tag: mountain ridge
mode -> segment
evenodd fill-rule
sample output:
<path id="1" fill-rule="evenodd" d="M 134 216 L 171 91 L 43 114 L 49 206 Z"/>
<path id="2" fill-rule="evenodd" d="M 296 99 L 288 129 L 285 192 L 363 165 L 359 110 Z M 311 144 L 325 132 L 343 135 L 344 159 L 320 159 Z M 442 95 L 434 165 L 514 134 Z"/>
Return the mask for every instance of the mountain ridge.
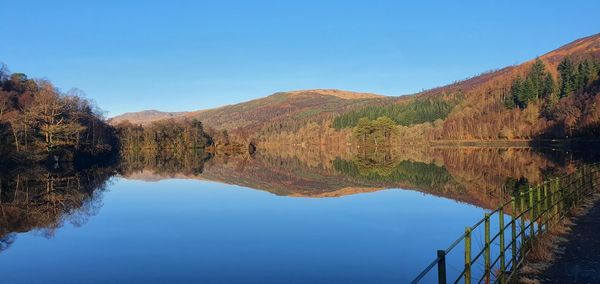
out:
<path id="1" fill-rule="evenodd" d="M 414 94 L 399 96 L 382 96 L 377 94 L 327 89 L 301 90 L 275 93 L 266 97 L 211 109 L 178 113 L 169 115 L 163 114 L 152 116 L 146 120 L 138 119 L 138 123 L 147 123 L 164 119 L 187 120 L 198 119 L 211 128 L 237 133 L 246 138 L 253 136 L 278 136 L 282 133 L 298 133 L 302 129 L 310 128 L 314 132 L 306 131 L 302 133 L 320 136 L 327 131 L 331 121 L 342 114 L 366 107 L 383 107 L 391 105 L 408 105 L 419 100 L 426 105 L 439 102 L 452 102 L 453 108 L 447 117 L 443 117 L 441 123 L 431 126 L 426 126 L 434 120 L 426 121 L 421 125 L 407 125 L 409 130 L 429 139 L 493 139 L 501 136 L 510 139 L 529 139 L 541 132 L 542 127 L 552 127 L 540 117 L 541 105 L 528 109 L 507 109 L 504 105 L 506 97 L 510 95 L 512 81 L 517 77 L 523 76 L 538 59 L 545 63 L 547 71 L 557 79 L 557 67 L 560 61 L 567 56 L 577 59 L 586 58 L 600 59 L 600 33 L 575 40 L 533 59 L 514 65 L 491 71 L 443 86 L 437 87 Z M 132 113 L 112 118 L 111 123 L 115 125 L 140 113 Z M 311 123 L 323 126 L 318 131 Z M 519 125 L 524 125 L 532 129 L 521 129 Z M 475 128 L 471 124 L 476 122 L 481 126 Z M 305 143 L 296 139 L 292 144 Z M 350 136 L 346 135 L 345 142 L 349 143 Z M 537 117 L 535 123 L 531 120 L 533 116 Z M 506 128 L 512 122 L 511 130 Z"/>
<path id="2" fill-rule="evenodd" d="M 154 110 L 147 110 L 136 112 L 131 112 L 116 116 L 108 120 L 110 124 L 115 125 L 127 121 L 133 124 L 139 124 L 144 125 L 164 119 L 198 119 L 208 124 L 209 126 L 219 128 L 223 126 L 223 123 L 214 123 L 206 122 L 205 114 L 214 114 L 228 109 L 247 108 L 246 105 L 257 104 L 264 107 L 267 103 L 273 103 L 282 102 L 282 100 L 294 100 L 311 99 L 317 97 L 329 97 L 346 101 L 359 101 L 373 99 L 389 98 L 389 97 L 372 93 L 358 92 L 348 91 L 336 89 L 309 89 L 305 90 L 298 90 L 283 92 L 277 92 L 268 96 L 234 104 L 226 105 L 214 108 L 200 110 L 181 112 L 165 112 Z"/>

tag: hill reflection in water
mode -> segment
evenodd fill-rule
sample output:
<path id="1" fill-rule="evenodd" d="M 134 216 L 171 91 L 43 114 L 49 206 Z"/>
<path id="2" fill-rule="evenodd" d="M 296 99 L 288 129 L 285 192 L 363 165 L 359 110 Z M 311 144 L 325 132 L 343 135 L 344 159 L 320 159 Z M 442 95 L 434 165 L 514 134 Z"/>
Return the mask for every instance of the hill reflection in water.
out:
<path id="1" fill-rule="evenodd" d="M 463 202 L 484 208 L 491 209 L 520 189 L 539 182 L 548 177 L 560 175 L 573 171 L 579 162 L 573 158 L 572 153 L 526 148 L 420 148 L 416 147 L 402 150 L 371 151 L 355 154 L 348 152 L 336 155 L 307 151 L 289 151 L 285 153 L 261 153 L 251 156 L 208 155 L 203 153 L 183 155 L 148 153 L 124 154 L 119 164 L 106 167 L 94 167 L 83 170 L 68 169 L 50 170 L 39 167 L 1 172 L 0 180 L 0 249 L 7 249 L 15 241 L 16 233 L 38 231 L 48 238 L 66 222 L 79 226 L 84 225 L 88 217 L 95 215 L 102 205 L 102 194 L 110 184 L 110 177 L 117 176 L 135 180 L 156 181 L 167 179 L 196 179 L 236 185 L 269 192 L 280 196 L 322 198 L 330 198 L 376 191 L 389 188 L 414 190 Z"/>
<path id="2" fill-rule="evenodd" d="M 285 151 L 264 151 L 252 156 L 158 153 L 127 153 L 114 165 L 81 169 L 46 169 L 41 166 L 0 172 L 0 266 L 11 273 L 2 275 L 2 283 L 86 283 L 90 278 L 102 283 L 126 282 L 139 283 L 406 283 L 430 261 L 435 250 L 448 245 L 470 224 L 515 192 L 548 177 L 570 172 L 581 163 L 573 153 L 522 148 L 412 148 L 390 151 L 366 151 L 356 154 L 349 151 L 317 151 L 299 148 Z M 447 255 L 448 262 L 459 263 L 463 255 Z M 36 267 L 36 273 L 31 273 L 30 267 Z"/>
<path id="3" fill-rule="evenodd" d="M 120 167 L 121 174 L 127 179 L 156 180 L 175 178 L 209 180 L 267 191 L 281 196 L 332 197 L 391 188 L 410 189 L 445 197 L 487 208 L 492 208 L 520 188 L 539 183 L 547 178 L 564 174 L 573 171 L 580 162 L 570 152 L 545 149 L 521 148 L 484 148 L 415 147 L 399 150 L 367 151 L 357 154 L 349 152 L 327 153 L 304 151 L 267 152 L 249 156 L 205 155 L 176 157 L 172 155 L 126 155 Z"/>

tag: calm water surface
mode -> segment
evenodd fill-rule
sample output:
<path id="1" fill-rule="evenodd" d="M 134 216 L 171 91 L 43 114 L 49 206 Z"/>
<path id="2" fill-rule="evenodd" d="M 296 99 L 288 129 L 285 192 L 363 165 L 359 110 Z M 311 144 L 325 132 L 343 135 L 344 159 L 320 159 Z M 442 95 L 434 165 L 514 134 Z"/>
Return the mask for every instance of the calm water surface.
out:
<path id="1" fill-rule="evenodd" d="M 77 173 L 36 175 L 28 180 L 20 174 L 2 178 L 2 212 L 0 237 L 0 283 L 385 283 L 406 283 L 416 276 L 435 256 L 435 251 L 446 247 L 508 193 L 549 173 L 559 173 L 570 165 L 540 157 L 530 156 L 523 165 L 518 163 L 523 153 L 508 161 L 505 150 L 479 153 L 428 153 L 442 156 L 444 162 L 401 158 L 381 163 L 352 159 L 344 160 L 337 158 L 328 165 L 312 166 L 301 159 L 266 158 L 218 159 L 196 167 L 187 165 L 174 169 L 150 163 L 141 166 L 131 161 L 122 165 L 117 174 Z M 461 269 L 451 263 L 461 263 L 462 254 L 448 255 L 450 275 Z M 490 172 L 488 166 L 496 168 L 497 159 L 504 159 L 505 166 Z M 475 246 L 480 236 L 474 235 Z"/>
<path id="2" fill-rule="evenodd" d="M 158 182 L 135 181 L 117 178 L 104 194 L 101 209 L 85 225 L 78 227 L 68 223 L 48 239 L 39 231 L 18 234 L 17 239 L 11 247 L 0 254 L 3 283 L 124 283 L 129 282 L 152 283 L 184 282 L 193 283 L 400 283 L 408 281 L 430 259 L 436 248 L 445 246 L 461 232 L 463 226 L 481 217 L 483 210 L 474 206 L 413 191 L 393 189 L 336 198 L 283 197 L 242 187 L 192 180 L 165 180 Z"/>

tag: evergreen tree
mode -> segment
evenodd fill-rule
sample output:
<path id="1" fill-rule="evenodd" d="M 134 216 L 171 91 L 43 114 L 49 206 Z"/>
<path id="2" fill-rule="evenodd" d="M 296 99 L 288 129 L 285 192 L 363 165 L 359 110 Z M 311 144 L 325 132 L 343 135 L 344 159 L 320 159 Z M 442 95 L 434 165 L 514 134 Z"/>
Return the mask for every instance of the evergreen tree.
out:
<path id="1" fill-rule="evenodd" d="M 560 79 L 560 97 L 562 98 L 567 96 L 575 90 L 576 86 L 576 75 L 575 66 L 573 62 L 569 57 L 565 57 L 558 66 L 558 70 Z"/>
<path id="2" fill-rule="evenodd" d="M 545 64 L 538 58 L 537 58 L 526 74 L 524 80 L 519 76 L 513 80 L 511 87 L 511 98 L 505 101 L 505 105 L 509 108 L 518 107 L 522 109 L 526 108 L 530 102 L 542 99 L 546 99 L 551 96 L 554 90 L 554 81 L 550 73 L 546 72 Z"/>
<path id="3" fill-rule="evenodd" d="M 542 90 L 541 98 L 545 99 L 546 100 L 550 99 L 554 94 L 555 90 L 555 85 L 554 80 L 551 74 L 547 73 L 544 79 Z"/>
<path id="4" fill-rule="evenodd" d="M 363 117 L 361 118 L 360 118 L 356 127 L 353 132 L 355 137 L 359 139 L 360 139 L 364 146 L 367 142 L 367 138 L 373 133 L 373 126 L 371 122 L 368 118 L 364 117 Z"/>
<path id="5" fill-rule="evenodd" d="M 385 141 L 388 143 L 391 141 L 391 137 L 393 133 L 394 133 L 396 129 L 396 125 L 393 120 L 386 116 L 382 116 L 382 117 L 377 118 L 373 123 L 374 128 L 383 139 Z"/>

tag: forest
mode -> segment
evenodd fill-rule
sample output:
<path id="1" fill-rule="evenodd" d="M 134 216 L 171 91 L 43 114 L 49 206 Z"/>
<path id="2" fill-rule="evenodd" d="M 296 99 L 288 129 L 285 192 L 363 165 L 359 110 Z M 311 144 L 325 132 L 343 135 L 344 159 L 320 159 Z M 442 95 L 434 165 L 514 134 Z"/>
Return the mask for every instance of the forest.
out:
<path id="1" fill-rule="evenodd" d="M 366 118 L 370 120 L 374 120 L 380 117 L 387 117 L 391 119 L 398 125 L 407 126 L 429 122 L 433 122 L 438 119 L 445 119 L 460 100 L 460 95 L 456 95 L 444 98 L 437 97 L 433 98 L 418 98 L 406 103 L 376 106 L 370 106 L 348 112 L 336 117 L 333 121 L 333 127 L 337 130 L 344 128 L 356 126 L 361 118 Z"/>
<path id="2" fill-rule="evenodd" d="M 106 123 L 100 110 L 90 100 L 85 99 L 82 91 L 74 89 L 64 93 L 47 80 L 31 79 L 22 73 L 10 73 L 5 65 L 0 65 L 0 151 L 4 164 L 18 160 L 31 160 L 36 161 L 51 160 L 55 161 L 64 160 L 72 161 L 77 157 L 82 158 L 87 157 L 100 158 L 115 152 L 118 141 L 113 128 Z"/>
<path id="3" fill-rule="evenodd" d="M 180 121 L 168 120 L 158 121 L 148 126 L 134 125 L 126 121 L 114 126 L 108 124 L 101 110 L 91 101 L 87 99 L 82 91 L 75 89 L 63 92 L 47 80 L 31 79 L 22 73 L 11 73 L 5 65 L 1 65 L 0 72 L 0 153 L 3 158 L 2 167 L 8 167 L 12 164 L 35 162 L 93 162 L 104 159 L 114 159 L 120 151 L 132 151 L 143 150 L 156 153 L 163 151 L 178 153 L 198 151 L 202 152 L 207 146 L 213 145 L 213 138 L 206 132 L 202 123 L 198 120 Z M 219 138 L 220 145 L 226 146 L 230 144 L 227 132 L 223 131 L 214 135 Z"/>
<path id="4" fill-rule="evenodd" d="M 184 152 L 188 150 L 203 150 L 204 148 L 213 144 L 212 137 L 206 133 L 202 122 L 194 119 L 190 121 L 161 120 L 145 126 L 131 124 L 129 121 L 124 121 L 116 125 L 117 133 L 120 138 L 120 145 L 122 150 L 131 151 L 143 150 L 158 151 Z"/>
<path id="5" fill-rule="evenodd" d="M 511 82 L 510 95 L 505 98 L 505 106 L 509 109 L 523 109 L 532 108 L 539 111 L 539 118 L 546 122 L 549 127 L 543 129 L 539 136 L 555 138 L 598 137 L 600 128 L 600 122 L 597 109 L 598 95 L 600 88 L 600 61 L 592 58 L 587 58 L 576 60 L 567 56 L 560 61 L 555 71 L 557 75 L 556 79 L 552 76 L 553 70 L 549 70 L 541 59 L 537 58 L 531 65 L 523 77 L 519 75 Z"/>
<path id="6" fill-rule="evenodd" d="M 521 66 L 478 76 L 472 79 L 419 95 L 393 104 L 368 106 L 350 111 L 335 117 L 331 126 L 338 130 L 350 127 L 357 145 L 372 146 L 391 145 L 413 140 L 418 140 L 428 142 L 440 140 L 506 140 L 521 139 L 528 140 L 561 139 L 597 139 L 600 135 L 600 113 L 597 108 L 600 102 L 600 61 L 593 56 L 576 56 L 566 55 L 555 63 L 548 65 L 549 60 L 536 59 Z M 394 122 L 394 127 L 390 127 L 389 121 Z"/>

